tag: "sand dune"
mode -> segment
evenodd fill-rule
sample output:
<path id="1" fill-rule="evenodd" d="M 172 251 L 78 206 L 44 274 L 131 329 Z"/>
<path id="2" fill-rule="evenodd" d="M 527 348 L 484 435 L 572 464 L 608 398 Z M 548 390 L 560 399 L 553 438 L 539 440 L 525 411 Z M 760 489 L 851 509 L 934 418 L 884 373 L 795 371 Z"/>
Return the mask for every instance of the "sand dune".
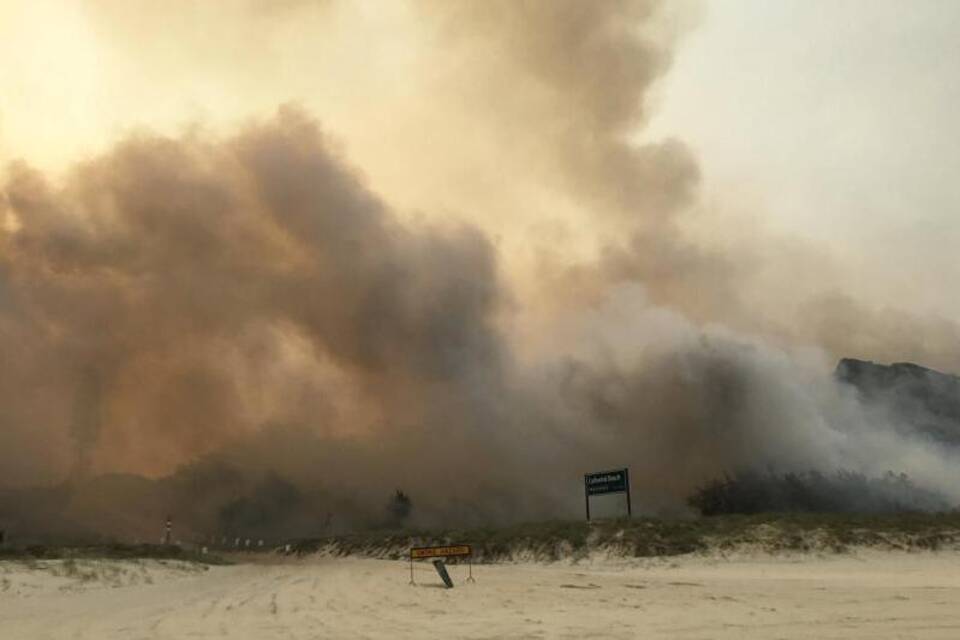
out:
<path id="1" fill-rule="evenodd" d="M 65 570 L 62 563 L 0 563 L 0 638 L 7 640 L 57 639 L 238 638 L 255 640 L 345 638 L 958 638 L 960 629 L 960 553 L 918 554 L 866 552 L 853 555 L 814 557 L 689 558 L 640 562 L 597 559 L 576 564 L 509 564 L 475 567 L 476 584 L 464 584 L 465 567 L 451 567 L 457 588 L 445 590 L 428 564 L 417 565 L 417 586 L 410 586 L 407 566 L 404 562 L 362 559 L 318 559 L 204 568 L 172 562 L 79 561 Z"/>

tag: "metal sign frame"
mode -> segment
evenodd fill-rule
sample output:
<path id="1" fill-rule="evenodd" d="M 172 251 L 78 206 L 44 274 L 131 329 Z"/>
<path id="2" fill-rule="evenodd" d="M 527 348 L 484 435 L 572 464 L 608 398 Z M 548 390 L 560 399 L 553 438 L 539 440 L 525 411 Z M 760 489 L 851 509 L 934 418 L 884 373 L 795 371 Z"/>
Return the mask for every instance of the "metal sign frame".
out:
<path id="1" fill-rule="evenodd" d="M 625 468 L 584 474 L 584 487 L 585 497 L 586 519 L 590 521 L 590 497 L 595 496 L 622 493 L 626 493 L 628 517 L 632 517 L 632 509 L 630 488 L 629 469 Z"/>

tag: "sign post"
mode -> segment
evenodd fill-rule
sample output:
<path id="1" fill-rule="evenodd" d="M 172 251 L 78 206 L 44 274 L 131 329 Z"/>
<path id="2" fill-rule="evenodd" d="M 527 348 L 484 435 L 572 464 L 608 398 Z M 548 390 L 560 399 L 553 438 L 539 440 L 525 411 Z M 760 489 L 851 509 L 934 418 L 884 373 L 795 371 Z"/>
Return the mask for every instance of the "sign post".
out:
<path id="1" fill-rule="evenodd" d="M 628 518 L 632 516 L 632 511 L 629 476 L 629 472 L 627 468 L 615 470 L 585 474 L 584 478 L 586 519 L 590 521 L 590 497 L 595 496 L 620 493 L 626 493 Z"/>
<path id="2" fill-rule="evenodd" d="M 452 588 L 452 584 L 443 563 L 443 558 L 456 557 L 468 557 L 469 571 L 468 582 L 475 582 L 472 573 L 472 547 L 468 545 L 454 545 L 410 548 L 410 584 L 415 585 L 413 560 L 424 559 L 435 559 L 434 566 L 448 588 Z"/>

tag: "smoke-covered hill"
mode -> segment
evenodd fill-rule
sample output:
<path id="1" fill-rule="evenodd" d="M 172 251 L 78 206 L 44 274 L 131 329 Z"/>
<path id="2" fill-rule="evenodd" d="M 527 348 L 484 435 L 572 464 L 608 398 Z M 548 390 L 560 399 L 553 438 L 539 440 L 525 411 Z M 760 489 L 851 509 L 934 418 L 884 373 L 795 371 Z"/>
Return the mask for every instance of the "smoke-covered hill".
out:
<path id="1" fill-rule="evenodd" d="M 940 444 L 960 447 L 960 377 L 947 374 L 912 363 L 896 363 L 888 365 L 854 359 L 843 358 L 836 367 L 836 378 L 855 387 L 866 404 L 873 405 L 889 413 L 895 424 L 899 425 L 904 433 L 928 438 Z"/>

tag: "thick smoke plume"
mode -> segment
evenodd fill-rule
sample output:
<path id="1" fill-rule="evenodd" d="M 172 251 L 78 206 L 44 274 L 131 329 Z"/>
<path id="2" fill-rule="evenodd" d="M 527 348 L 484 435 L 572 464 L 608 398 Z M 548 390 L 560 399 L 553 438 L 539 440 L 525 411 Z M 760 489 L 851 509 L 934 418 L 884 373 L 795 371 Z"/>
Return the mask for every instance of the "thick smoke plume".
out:
<path id="1" fill-rule="evenodd" d="M 151 138 L 130 139 L 112 153 L 81 166 L 64 187 L 55 189 L 39 173 L 15 167 L 6 185 L 6 205 L 18 222 L 18 230 L 4 234 L 4 352 L 23 354 L 22 366 L 3 368 L 11 406 L 26 413 L 10 423 L 28 448 L 55 434 L 34 424 L 63 425 L 62 442 L 70 438 L 96 462 L 107 459 L 127 470 L 160 472 L 271 422 L 347 425 L 354 436 L 385 420 L 407 426 L 455 401 L 466 415 L 475 414 L 476 394 L 497 392 L 469 382 L 493 384 L 505 358 L 492 318 L 500 299 L 493 252 L 487 240 L 472 228 L 408 229 L 397 223 L 388 209 L 332 154 L 315 124 L 296 111 L 285 110 L 274 120 L 221 143 Z M 38 455 L 33 462 L 47 467 L 50 461 Z"/>
<path id="2" fill-rule="evenodd" d="M 558 232 L 541 239 L 528 228 L 503 239 L 484 222 L 423 220 L 386 202 L 308 111 L 291 105 L 226 137 L 196 130 L 179 136 L 136 133 L 57 179 L 19 162 L 5 171 L 0 199 L 0 484 L 51 487 L 0 494 L 0 521 L 22 530 L 150 537 L 166 513 L 174 513 L 186 536 L 287 535 L 390 523 L 384 505 L 398 487 L 413 498 L 412 524 L 473 523 L 578 514 L 583 471 L 628 464 L 643 511 L 680 510 L 691 491 L 713 479 L 744 470 L 906 472 L 921 486 L 956 493 L 958 471 L 937 444 L 903 436 L 899 417 L 864 408 L 855 392 L 836 384 L 831 375 L 836 354 L 909 358 L 939 354 L 934 366 L 957 362 L 956 327 L 949 323 L 918 345 L 908 317 L 886 325 L 851 299 L 834 305 L 824 295 L 801 296 L 811 323 L 796 323 L 782 311 L 783 289 L 755 276 L 764 260 L 753 238 L 722 247 L 687 232 L 699 174 L 693 155 L 678 140 L 638 142 L 630 136 L 645 123 L 656 82 L 668 70 L 677 29 L 667 27 L 661 2 L 536 2 L 414 3 L 445 58 L 436 71 L 437 104 L 473 122 L 509 175 L 501 220 L 538 193 L 561 210 Z M 534 268 L 513 259 L 511 248 L 533 246 Z M 576 220 L 596 230 L 578 238 Z"/>

